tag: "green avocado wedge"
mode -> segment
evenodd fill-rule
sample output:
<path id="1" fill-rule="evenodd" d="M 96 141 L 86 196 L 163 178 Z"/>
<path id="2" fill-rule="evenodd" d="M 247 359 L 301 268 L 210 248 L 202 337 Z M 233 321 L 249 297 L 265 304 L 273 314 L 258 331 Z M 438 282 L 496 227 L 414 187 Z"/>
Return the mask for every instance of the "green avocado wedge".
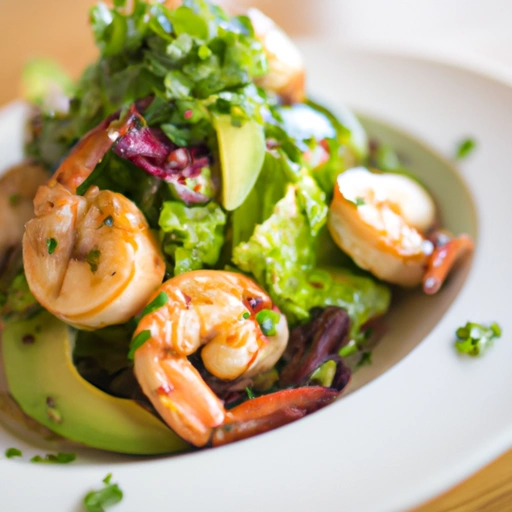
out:
<path id="1" fill-rule="evenodd" d="M 222 115 L 214 118 L 214 126 L 216 131 L 219 147 L 220 163 L 223 183 L 222 188 L 222 206 L 228 211 L 234 210 L 241 205 L 253 187 L 260 173 L 265 156 L 266 146 L 263 126 L 253 120 L 247 120 L 240 126 L 233 126 L 229 115 Z"/>
<path id="2" fill-rule="evenodd" d="M 132 400 L 117 398 L 107 394 L 92 385 L 80 376 L 73 364 L 71 354 L 74 338 L 73 331 L 66 325 L 48 313 L 44 312 L 27 320 L 8 322 L 2 334 L 3 358 L 10 393 L 24 412 L 51 430 L 67 438 L 92 447 L 115 452 L 133 454 L 163 454 L 186 451 L 190 447 L 161 421 Z"/>

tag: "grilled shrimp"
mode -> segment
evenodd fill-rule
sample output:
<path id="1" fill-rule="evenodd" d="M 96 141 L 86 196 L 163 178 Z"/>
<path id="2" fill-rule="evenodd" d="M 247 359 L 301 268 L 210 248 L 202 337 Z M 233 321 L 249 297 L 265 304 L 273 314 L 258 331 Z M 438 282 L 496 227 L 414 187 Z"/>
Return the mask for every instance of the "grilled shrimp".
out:
<path id="1" fill-rule="evenodd" d="M 267 294 L 247 277 L 230 272 L 204 270 L 185 273 L 166 281 L 153 296 L 157 298 L 148 306 L 149 312 L 143 316 L 134 335 L 134 345 L 140 339 L 143 343 L 134 351 L 134 371 L 141 388 L 166 423 L 179 435 L 196 446 L 203 446 L 209 442 L 217 445 L 247 437 L 287 423 L 319 408 L 333 400 L 338 393 L 325 388 L 315 387 L 287 390 L 257 398 L 227 411 L 222 402 L 205 382 L 187 357 L 198 351 L 207 370 L 216 377 L 226 381 L 252 376 L 272 369 L 285 350 L 288 339 L 288 329 L 285 317 L 280 315 L 273 332 L 265 336 L 255 316 L 263 310 L 278 311 Z"/>
<path id="2" fill-rule="evenodd" d="M 403 175 L 374 173 L 360 167 L 348 170 L 338 176 L 328 222 L 330 233 L 339 247 L 354 259 L 357 265 L 385 281 L 407 287 L 415 286 L 423 282 L 425 293 L 435 293 L 440 287 L 456 259 L 462 254 L 472 249 L 471 239 L 465 234 L 444 244 L 435 244 L 425 236 L 432 228 L 436 219 L 436 207 L 430 195 L 415 181 Z"/>
<path id="3" fill-rule="evenodd" d="M 281 97 L 285 103 L 295 103 L 302 102 L 305 97 L 305 68 L 302 56 L 295 45 L 286 33 L 269 18 L 257 9 L 251 8 L 246 12 L 253 25 L 256 37 L 262 44 L 267 58 L 269 68 L 267 74 L 256 79 L 256 83 L 263 88 L 273 91 Z"/>
<path id="4" fill-rule="evenodd" d="M 142 309 L 151 293 L 161 284 L 165 270 L 165 265 L 157 244 L 143 215 L 135 205 L 121 194 L 92 187 L 83 196 L 77 195 L 77 190 L 116 140 L 130 129 L 135 121 L 136 115 L 132 109 L 122 121 L 114 121 L 110 118 L 84 136 L 46 185 L 40 187 L 34 200 L 35 217 L 26 224 L 23 240 L 23 261 L 28 284 L 36 299 L 47 309 L 63 321 L 84 329 L 95 329 L 108 325 L 126 322 Z"/>
<path id="5" fill-rule="evenodd" d="M 12 168 L 0 178 L 0 268 L 3 259 L 9 249 L 21 243 L 24 231 L 24 225 L 33 215 L 33 200 L 39 186 L 46 182 L 48 178 L 48 174 L 42 167 L 28 163 L 24 163 Z"/>

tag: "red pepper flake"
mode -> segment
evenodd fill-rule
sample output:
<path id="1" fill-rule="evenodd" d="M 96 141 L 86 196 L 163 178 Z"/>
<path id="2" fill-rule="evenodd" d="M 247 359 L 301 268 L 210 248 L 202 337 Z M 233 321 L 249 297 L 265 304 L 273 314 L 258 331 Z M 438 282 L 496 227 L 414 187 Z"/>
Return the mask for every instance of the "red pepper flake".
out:
<path id="1" fill-rule="evenodd" d="M 172 386 L 168 384 L 163 384 L 165 385 L 162 385 L 156 389 L 156 393 L 161 396 L 167 396 L 173 391 L 173 387 Z"/>
<path id="2" fill-rule="evenodd" d="M 189 119 L 192 117 L 193 113 L 193 111 L 189 109 L 184 112 L 184 118 L 188 120 Z"/>
<path id="3" fill-rule="evenodd" d="M 191 297 L 184 293 L 183 292 L 183 296 L 185 299 L 187 309 L 189 308 L 190 304 L 192 301 Z"/>

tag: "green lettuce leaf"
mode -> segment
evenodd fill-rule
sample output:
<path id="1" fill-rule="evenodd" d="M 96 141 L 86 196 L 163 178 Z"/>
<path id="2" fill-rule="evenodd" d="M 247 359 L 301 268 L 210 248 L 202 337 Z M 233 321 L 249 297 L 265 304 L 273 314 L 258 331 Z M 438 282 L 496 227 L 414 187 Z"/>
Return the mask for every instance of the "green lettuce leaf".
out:
<path id="1" fill-rule="evenodd" d="M 249 117 L 263 123 L 261 110 L 266 101 L 265 94 L 252 84 L 253 78 L 267 72 L 267 61 L 261 44 L 256 40 L 251 23 L 246 16 L 230 17 L 221 9 L 201 0 L 191 0 L 173 11 L 161 4 L 134 0 L 131 11 L 121 2 L 116 2 L 111 9 L 101 2 L 90 10 L 90 22 L 100 54 L 99 59 L 86 69 L 78 83 L 70 104 L 69 113 L 58 117 L 42 112 L 33 126 L 33 140 L 27 145 L 27 153 L 52 168 L 75 141 L 106 117 L 132 102 L 152 96 L 165 105 L 156 125 L 167 125 L 166 133 L 177 143 L 188 146 L 211 137 L 213 133 L 211 117 L 215 113 L 231 113 L 235 123 Z"/>
<path id="2" fill-rule="evenodd" d="M 298 104 L 290 106 L 284 106 L 277 109 L 277 114 L 281 120 L 280 125 L 297 146 L 303 152 L 306 163 L 312 171 L 311 173 L 329 200 L 332 196 L 335 180 L 339 173 L 351 167 L 357 166 L 367 158 L 368 150 L 368 141 L 364 130 L 355 116 L 347 109 L 340 109 L 340 119 L 336 118 L 329 110 L 309 100 L 306 104 Z"/>
<path id="3" fill-rule="evenodd" d="M 285 196 L 276 204 L 273 214 L 262 224 L 258 225 L 248 241 L 237 246 L 233 253 L 233 262 L 243 271 L 252 274 L 263 288 L 267 290 L 280 309 L 284 312 L 291 323 L 308 320 L 312 308 L 333 305 L 345 308 L 352 319 L 352 331 L 355 336 L 363 324 L 372 317 L 383 314 L 389 306 L 390 293 L 388 288 L 369 277 L 356 275 L 347 269 L 328 270 L 316 268 L 315 239 L 311 232 L 306 215 L 301 210 L 298 190 L 296 186 L 289 185 Z"/>
<path id="4" fill-rule="evenodd" d="M 219 205 L 212 201 L 205 206 L 198 206 L 188 207 L 177 201 L 165 201 L 160 215 L 159 224 L 162 231 L 162 244 L 165 254 L 169 256 L 171 261 L 173 274 L 177 275 L 187 271 L 200 269 L 206 266 L 214 266 L 219 259 L 225 236 L 226 215 Z"/>

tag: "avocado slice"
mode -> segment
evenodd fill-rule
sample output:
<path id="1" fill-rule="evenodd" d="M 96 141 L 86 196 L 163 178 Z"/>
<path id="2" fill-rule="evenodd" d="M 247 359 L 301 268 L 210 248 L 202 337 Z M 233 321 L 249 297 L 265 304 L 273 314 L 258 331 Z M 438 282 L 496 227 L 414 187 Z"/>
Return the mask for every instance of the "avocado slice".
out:
<path id="1" fill-rule="evenodd" d="M 103 392 L 83 379 L 73 365 L 71 353 L 74 340 L 74 331 L 45 311 L 36 316 L 23 321 L 8 321 L 2 334 L 2 345 L 6 376 L 11 394 L 25 413 L 58 434 L 91 447 L 122 453 L 137 454 L 159 454 L 184 451 L 191 447 L 156 417 L 131 400 L 114 397 Z"/>
<path id="2" fill-rule="evenodd" d="M 222 193 L 222 205 L 226 210 L 231 211 L 239 207 L 243 202 L 253 187 L 261 170 L 265 156 L 266 144 L 263 126 L 253 120 L 247 120 L 240 126 L 233 126 L 230 115 L 222 115 L 214 118 L 214 125 L 217 135 L 223 184 Z"/>

